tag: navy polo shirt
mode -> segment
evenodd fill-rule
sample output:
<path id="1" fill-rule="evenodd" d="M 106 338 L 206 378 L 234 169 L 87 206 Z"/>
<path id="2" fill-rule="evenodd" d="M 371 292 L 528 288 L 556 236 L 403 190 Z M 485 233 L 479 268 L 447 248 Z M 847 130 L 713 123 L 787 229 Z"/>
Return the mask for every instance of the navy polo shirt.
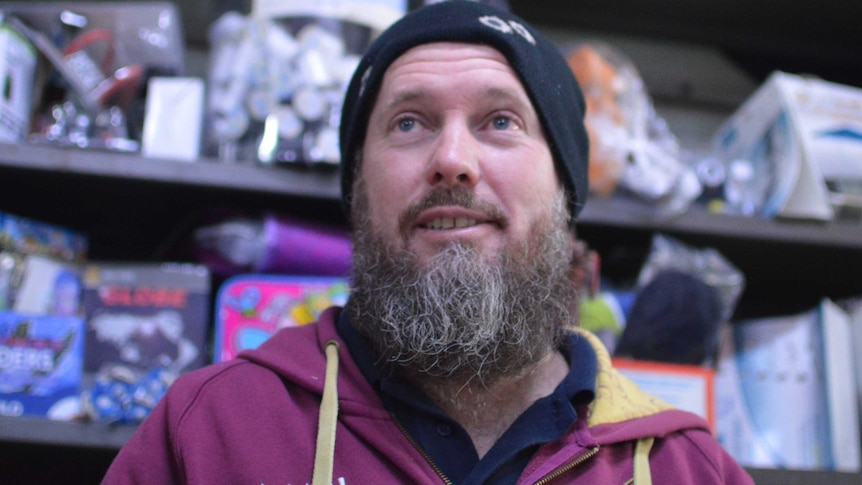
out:
<path id="1" fill-rule="evenodd" d="M 570 364 L 570 372 L 551 395 L 538 400 L 517 419 L 480 461 L 478 455 L 467 432 L 419 389 L 397 376 L 387 376 L 375 365 L 376 357 L 365 339 L 357 333 L 350 323 L 347 311 L 342 311 L 337 324 L 337 329 L 362 373 L 379 395 L 385 407 L 453 484 L 461 485 L 496 484 L 515 484 L 534 453 L 542 445 L 563 437 L 577 418 L 576 408 L 589 404 L 594 398 L 597 364 L 595 352 L 590 344 L 573 333 L 560 350 Z"/>

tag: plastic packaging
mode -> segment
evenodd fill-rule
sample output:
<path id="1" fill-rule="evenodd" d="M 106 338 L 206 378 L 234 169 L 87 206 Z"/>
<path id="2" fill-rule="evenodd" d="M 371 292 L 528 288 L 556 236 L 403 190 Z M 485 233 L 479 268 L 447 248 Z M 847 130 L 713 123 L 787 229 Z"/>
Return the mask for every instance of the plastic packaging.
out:
<path id="1" fill-rule="evenodd" d="M 316 3 L 292 1 L 275 2 L 259 0 L 254 5 L 251 15 L 244 16 L 236 12 L 227 12 L 211 26 L 207 137 L 207 153 L 226 162 L 255 162 L 266 165 L 290 165 L 335 166 L 339 163 L 338 132 L 342 99 L 347 85 L 359 60 L 373 37 L 406 12 L 404 2 L 388 0 L 342 1 Z"/>
<path id="2" fill-rule="evenodd" d="M 651 250 L 641 269 L 630 306 L 626 312 L 623 330 L 612 348 L 616 357 L 690 365 L 713 365 L 718 354 L 721 325 L 730 319 L 735 310 L 736 303 L 745 285 L 744 275 L 713 248 L 697 249 L 667 236 L 658 234 L 653 237 Z"/>
<path id="3" fill-rule="evenodd" d="M 270 214 L 258 219 L 243 217 L 231 219 L 195 230 L 194 238 L 199 260 L 218 273 L 230 275 L 246 272 L 269 273 L 280 273 L 296 275 L 346 276 L 350 271 L 352 246 L 349 234 L 346 230 L 318 223 L 307 222 L 285 216 L 278 216 Z"/>
<path id="4" fill-rule="evenodd" d="M 666 211 L 676 213 L 684 211 L 701 192 L 701 186 L 693 170 L 681 161 L 679 145 L 664 120 L 655 112 L 641 77 L 633 63 L 619 51 L 604 43 L 593 41 L 586 41 L 570 46 L 566 53 L 569 65 L 583 89 L 587 106 L 585 121 L 590 139 L 590 191 L 596 195 L 607 196 L 622 188 Z"/>
<path id="5" fill-rule="evenodd" d="M 745 275 L 729 261 L 723 255 L 713 248 L 695 248 L 666 235 L 656 234 L 653 238 L 650 252 L 647 259 L 641 269 L 637 284 L 638 288 L 643 288 L 653 280 L 660 272 L 668 270 L 676 270 L 683 271 L 696 275 L 708 285 L 716 289 L 719 293 L 722 303 L 722 319 L 726 320 L 730 318 L 735 310 L 737 302 L 745 287 Z"/>
<path id="6" fill-rule="evenodd" d="M 177 7 L 169 2 L 123 2 L 119 3 L 73 2 L 3 2 L 3 13 L 7 24 L 30 42 L 48 68 L 33 81 L 32 122 L 29 127 L 27 141 L 54 145 L 122 151 L 139 151 L 143 120 L 144 87 L 151 76 L 181 75 L 184 69 L 184 46 Z"/>

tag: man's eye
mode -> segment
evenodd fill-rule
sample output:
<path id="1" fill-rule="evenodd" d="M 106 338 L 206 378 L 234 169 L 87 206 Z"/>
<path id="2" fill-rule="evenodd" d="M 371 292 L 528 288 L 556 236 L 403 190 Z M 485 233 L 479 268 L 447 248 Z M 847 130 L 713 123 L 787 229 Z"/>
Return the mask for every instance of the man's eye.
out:
<path id="1" fill-rule="evenodd" d="M 397 129 L 402 132 L 408 132 L 412 130 L 416 125 L 416 121 L 413 119 L 406 118 L 408 119 L 402 119 L 398 121 L 397 125 Z"/>
<path id="2" fill-rule="evenodd" d="M 494 118 L 492 122 L 494 129 L 499 130 L 504 130 L 509 129 L 512 125 L 512 121 L 509 117 L 503 116 L 499 116 Z"/>

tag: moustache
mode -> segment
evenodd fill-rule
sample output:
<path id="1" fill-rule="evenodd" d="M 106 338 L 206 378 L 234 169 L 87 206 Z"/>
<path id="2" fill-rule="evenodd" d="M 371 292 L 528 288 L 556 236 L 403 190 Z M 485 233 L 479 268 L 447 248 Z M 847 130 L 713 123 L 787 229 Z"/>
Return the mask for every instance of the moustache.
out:
<path id="1" fill-rule="evenodd" d="M 436 206 L 458 206 L 482 213 L 488 220 L 493 221 L 503 228 L 508 227 L 508 220 L 503 211 L 493 204 L 489 202 L 478 200 L 472 191 L 463 187 L 455 187 L 453 188 L 438 188 L 434 190 L 420 200 L 410 205 L 399 217 L 399 230 L 402 237 L 406 239 L 411 231 L 416 225 L 418 219 L 423 212 Z"/>

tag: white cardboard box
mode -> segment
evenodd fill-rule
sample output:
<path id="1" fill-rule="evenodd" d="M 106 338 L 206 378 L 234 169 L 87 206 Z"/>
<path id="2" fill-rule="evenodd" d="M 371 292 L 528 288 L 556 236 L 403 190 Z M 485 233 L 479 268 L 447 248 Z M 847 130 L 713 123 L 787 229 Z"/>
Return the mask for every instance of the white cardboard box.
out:
<path id="1" fill-rule="evenodd" d="M 713 139 L 716 150 L 725 160 L 742 159 L 751 161 L 755 172 L 771 173 L 773 177 L 766 197 L 757 210 L 757 215 L 768 217 L 780 217 L 825 220 L 833 219 L 835 212 L 834 204 L 853 203 L 853 199 L 830 193 L 825 181 L 840 180 L 862 183 L 862 89 L 776 71 L 720 128 Z"/>
<path id="2" fill-rule="evenodd" d="M 203 120 L 204 86 L 203 79 L 187 77 L 154 77 L 149 80 L 143 133 L 142 152 L 145 157 L 190 161 L 198 160 L 200 153 Z"/>
<path id="3" fill-rule="evenodd" d="M 818 469 L 858 472 L 860 468 L 860 434 L 856 384 L 849 316 L 829 300 L 824 300 L 818 308 L 802 314 L 767 318 L 737 323 L 725 329 L 716 381 L 716 411 L 719 440 L 742 465 L 767 468 Z"/>

